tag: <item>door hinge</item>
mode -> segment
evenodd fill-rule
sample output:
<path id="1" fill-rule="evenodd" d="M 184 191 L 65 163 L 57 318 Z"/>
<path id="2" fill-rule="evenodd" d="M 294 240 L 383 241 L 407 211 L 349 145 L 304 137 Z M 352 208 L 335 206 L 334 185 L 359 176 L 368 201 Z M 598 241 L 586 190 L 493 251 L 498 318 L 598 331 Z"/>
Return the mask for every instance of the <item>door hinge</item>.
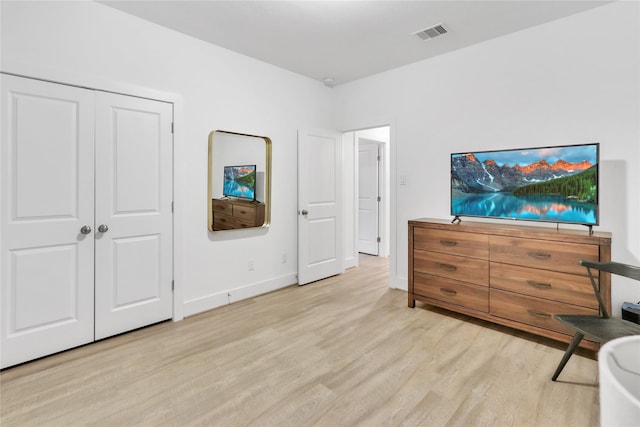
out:
<path id="1" fill-rule="evenodd" d="M 174 134 L 174 122 L 172 122 L 171 125 L 171 133 Z"/>
<path id="2" fill-rule="evenodd" d="M 381 238 L 379 237 L 377 237 L 377 242 L 380 243 L 381 242 Z"/>
<path id="3" fill-rule="evenodd" d="M 175 282 L 173 279 L 171 282 L 171 290 L 174 291 L 175 289 Z"/>
<path id="4" fill-rule="evenodd" d="M 174 203 L 172 200 L 171 205 L 171 212 L 173 215 L 174 211 Z"/>
<path id="5" fill-rule="evenodd" d="M 381 161 L 381 157 L 379 154 L 377 157 L 377 161 Z"/>
<path id="6" fill-rule="evenodd" d="M 378 196 L 377 198 L 377 202 L 381 202 L 381 196 Z"/>

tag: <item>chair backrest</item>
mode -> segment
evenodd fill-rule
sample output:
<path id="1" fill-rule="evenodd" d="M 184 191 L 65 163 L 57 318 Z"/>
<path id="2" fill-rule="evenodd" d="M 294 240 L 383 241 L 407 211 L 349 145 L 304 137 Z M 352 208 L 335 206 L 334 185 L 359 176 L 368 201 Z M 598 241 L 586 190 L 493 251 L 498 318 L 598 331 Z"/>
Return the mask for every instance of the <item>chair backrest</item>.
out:
<path id="1" fill-rule="evenodd" d="M 578 263 L 587 268 L 588 274 L 603 317 L 608 318 L 610 317 L 593 276 L 591 269 L 595 269 L 606 272 L 626 277 L 640 281 L 640 267 L 614 262 L 602 262 L 582 260 Z"/>

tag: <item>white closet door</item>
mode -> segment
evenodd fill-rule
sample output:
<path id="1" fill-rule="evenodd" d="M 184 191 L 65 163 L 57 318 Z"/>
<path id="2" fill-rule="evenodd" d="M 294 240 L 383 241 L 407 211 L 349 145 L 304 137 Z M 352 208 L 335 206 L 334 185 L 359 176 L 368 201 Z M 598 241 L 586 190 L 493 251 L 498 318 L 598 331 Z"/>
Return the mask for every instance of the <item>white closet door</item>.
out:
<path id="1" fill-rule="evenodd" d="M 172 314 L 172 135 L 172 104 L 109 93 L 96 92 L 96 279 L 95 336 L 99 339 L 171 318 Z"/>
<path id="2" fill-rule="evenodd" d="M 94 100 L 92 91 L 6 75 L 0 75 L 2 111 L 2 139 L 0 156 L 1 216 L 0 228 L 1 330 L 1 368 L 93 341 L 94 305 L 94 233 L 87 228 L 80 232 L 84 226 L 93 228 L 94 211 Z"/>

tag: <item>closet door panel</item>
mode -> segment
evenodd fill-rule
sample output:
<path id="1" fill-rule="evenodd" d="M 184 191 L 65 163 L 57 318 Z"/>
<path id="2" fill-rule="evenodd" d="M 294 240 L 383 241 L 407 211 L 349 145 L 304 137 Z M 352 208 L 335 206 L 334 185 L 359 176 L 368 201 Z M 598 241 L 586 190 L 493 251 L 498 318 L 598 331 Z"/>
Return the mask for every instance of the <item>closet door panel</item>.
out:
<path id="1" fill-rule="evenodd" d="M 172 135 L 171 131 L 172 104 L 119 95 L 97 92 L 96 105 L 96 226 L 105 225 L 109 230 L 96 232 L 96 340 L 170 318 L 172 314 Z"/>
<path id="2" fill-rule="evenodd" d="M 1 301 L 1 368 L 93 341 L 93 310 L 94 286 L 93 273 L 94 237 L 92 231 L 81 232 L 82 226 L 94 227 L 94 99 L 92 91 L 1 74 L 2 130 L 0 186 L 1 193 L 0 276 L 2 284 Z"/>

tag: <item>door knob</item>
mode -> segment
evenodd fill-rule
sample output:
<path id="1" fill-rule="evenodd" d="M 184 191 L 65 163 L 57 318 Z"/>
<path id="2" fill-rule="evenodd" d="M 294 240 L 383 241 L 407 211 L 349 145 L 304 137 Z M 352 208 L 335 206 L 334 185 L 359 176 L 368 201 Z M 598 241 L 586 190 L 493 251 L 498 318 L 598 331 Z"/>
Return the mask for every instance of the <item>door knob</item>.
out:
<path id="1" fill-rule="evenodd" d="M 308 211 L 306 210 L 302 210 L 300 213 L 305 216 L 308 215 Z"/>
<path id="2" fill-rule="evenodd" d="M 92 230 L 90 226 L 86 225 L 80 229 L 80 232 L 85 235 L 91 233 Z"/>
<path id="3" fill-rule="evenodd" d="M 98 231 L 102 233 L 106 233 L 109 229 L 109 228 L 106 224 L 102 224 L 98 227 Z"/>

